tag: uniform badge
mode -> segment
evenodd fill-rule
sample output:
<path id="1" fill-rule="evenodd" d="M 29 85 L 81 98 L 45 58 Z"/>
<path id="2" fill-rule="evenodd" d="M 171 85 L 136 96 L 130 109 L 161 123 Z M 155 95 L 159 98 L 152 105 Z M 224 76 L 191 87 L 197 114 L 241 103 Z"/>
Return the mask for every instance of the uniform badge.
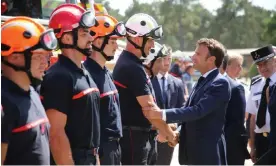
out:
<path id="1" fill-rule="evenodd" d="M 255 57 L 254 55 L 255 59 L 257 59 L 261 56 L 256 53 L 258 52 L 255 52 Z"/>

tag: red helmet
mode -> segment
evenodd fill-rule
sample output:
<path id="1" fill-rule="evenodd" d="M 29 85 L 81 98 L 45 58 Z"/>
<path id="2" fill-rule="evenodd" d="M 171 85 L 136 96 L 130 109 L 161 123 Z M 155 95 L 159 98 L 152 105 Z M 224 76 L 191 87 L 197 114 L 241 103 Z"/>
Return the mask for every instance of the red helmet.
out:
<path id="1" fill-rule="evenodd" d="M 95 25 L 96 23 L 95 14 L 90 11 L 87 11 L 81 7 L 75 4 L 71 4 L 67 3 L 59 6 L 52 12 L 49 21 L 49 28 L 53 28 L 55 31 L 57 39 L 58 38 L 60 38 L 64 32 L 69 32 L 78 27 L 89 28 Z"/>

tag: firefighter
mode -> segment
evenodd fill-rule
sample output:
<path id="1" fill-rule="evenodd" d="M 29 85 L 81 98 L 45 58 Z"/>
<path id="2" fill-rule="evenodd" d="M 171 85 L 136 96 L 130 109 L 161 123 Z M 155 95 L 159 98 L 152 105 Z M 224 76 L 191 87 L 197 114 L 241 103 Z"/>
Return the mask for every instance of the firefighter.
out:
<path id="1" fill-rule="evenodd" d="M 42 100 L 44 106 L 51 125 L 50 136 L 50 146 L 52 154 L 56 164 L 77 165 L 84 165 L 96 164 L 98 160 L 98 150 L 100 142 L 100 121 L 99 114 L 100 96 L 98 88 L 89 74 L 81 62 L 84 56 L 90 56 L 92 49 L 92 38 L 88 30 L 97 23 L 94 14 L 90 11 L 86 11 L 78 5 L 72 4 L 63 4 L 56 8 L 52 13 L 49 22 L 49 27 L 53 28 L 58 39 L 61 52 L 56 63 L 51 66 L 47 71 L 42 83 L 40 92 Z"/>
<path id="2" fill-rule="evenodd" d="M 100 109 L 101 127 L 101 139 L 100 156 L 101 164 L 106 165 L 120 165 L 121 161 L 121 149 L 119 143 L 119 141 L 122 136 L 122 129 L 120 109 L 119 98 L 118 92 L 112 78 L 111 74 L 105 66 L 106 62 L 112 60 L 114 57 L 115 52 L 118 47 L 117 43 L 117 39 L 124 36 L 126 34 L 126 30 L 124 25 L 122 22 L 118 22 L 115 18 L 109 15 L 100 14 L 96 16 L 98 22 L 97 26 L 90 28 L 92 37 L 94 38 L 92 45 L 93 51 L 91 56 L 88 57 L 84 63 L 84 65 L 87 69 L 97 85 L 99 89 L 100 93 L 101 101 Z"/>
<path id="3" fill-rule="evenodd" d="M 50 165 L 49 134 L 49 125 L 47 116 L 37 93 L 31 85 L 35 80 L 41 80 L 47 65 L 47 61 L 49 54 L 49 52 L 55 49 L 57 45 L 57 40 L 52 29 L 46 30 L 42 25 L 27 17 L 15 17 L 5 22 L 1 27 L 1 53 L 2 75 L 1 79 L 2 83 L 1 90 L 2 119 L 1 134 L 1 142 L 2 164 L 15 165 Z"/>

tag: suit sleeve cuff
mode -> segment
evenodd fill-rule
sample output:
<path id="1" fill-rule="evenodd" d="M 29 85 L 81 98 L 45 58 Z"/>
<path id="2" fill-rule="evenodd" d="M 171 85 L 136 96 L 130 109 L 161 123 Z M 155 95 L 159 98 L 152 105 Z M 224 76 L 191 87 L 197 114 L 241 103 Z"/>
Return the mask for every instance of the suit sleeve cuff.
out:
<path id="1" fill-rule="evenodd" d="M 166 122 L 166 111 L 164 110 L 162 110 L 162 120 Z"/>

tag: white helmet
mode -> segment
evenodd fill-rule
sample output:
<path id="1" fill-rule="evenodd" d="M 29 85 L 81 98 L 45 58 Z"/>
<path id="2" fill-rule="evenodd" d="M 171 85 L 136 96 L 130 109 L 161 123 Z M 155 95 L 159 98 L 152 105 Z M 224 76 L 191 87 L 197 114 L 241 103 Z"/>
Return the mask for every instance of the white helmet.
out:
<path id="1" fill-rule="evenodd" d="M 146 37 L 150 37 L 154 39 L 160 39 L 163 35 L 163 33 L 162 26 L 159 26 L 156 21 L 153 17 L 147 14 L 143 13 L 137 13 L 139 14 L 135 14 L 128 19 L 125 25 L 127 32 L 128 35 L 134 37 L 142 36 Z"/>
<path id="2" fill-rule="evenodd" d="M 146 65 L 150 64 L 150 62 L 154 62 L 157 58 L 164 57 L 168 55 L 169 55 L 170 52 L 168 48 L 164 45 L 158 44 L 160 43 L 155 42 L 154 45 L 154 49 L 153 47 L 150 51 L 150 54 L 145 58 L 140 58 L 143 60 L 143 64 Z M 153 66 L 153 65 L 154 64 L 150 65 Z"/>

